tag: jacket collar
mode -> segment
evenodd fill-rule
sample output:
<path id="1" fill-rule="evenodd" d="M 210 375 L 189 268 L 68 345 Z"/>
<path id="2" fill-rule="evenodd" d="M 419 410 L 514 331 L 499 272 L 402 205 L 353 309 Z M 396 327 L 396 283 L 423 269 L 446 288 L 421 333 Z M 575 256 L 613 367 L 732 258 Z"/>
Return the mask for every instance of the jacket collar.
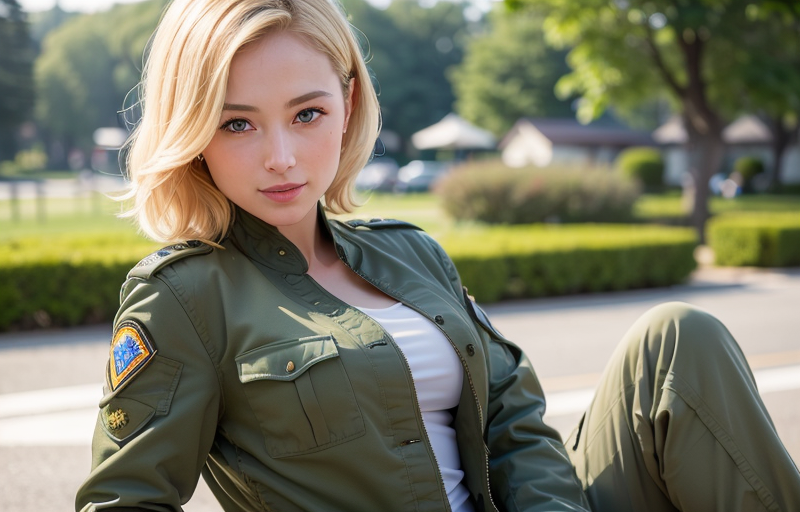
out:
<path id="1" fill-rule="evenodd" d="M 256 262 L 282 273 L 293 274 L 305 274 L 308 270 L 308 263 L 300 250 L 275 227 L 261 220 L 240 208 L 236 206 L 235 213 L 235 219 L 229 236 L 231 243 L 249 258 Z M 323 235 L 334 239 L 334 235 L 322 205 L 318 202 L 317 207 L 318 220 L 323 230 Z"/>

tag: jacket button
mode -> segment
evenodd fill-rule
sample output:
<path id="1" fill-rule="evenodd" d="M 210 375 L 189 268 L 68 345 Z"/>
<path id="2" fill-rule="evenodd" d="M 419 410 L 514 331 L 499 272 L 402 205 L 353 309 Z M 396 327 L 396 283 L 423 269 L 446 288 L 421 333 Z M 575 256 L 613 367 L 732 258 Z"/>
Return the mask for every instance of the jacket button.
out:
<path id="1" fill-rule="evenodd" d="M 287 373 L 291 373 L 295 368 L 295 364 L 292 362 L 294 361 L 289 361 L 286 366 L 286 369 Z"/>
<path id="2" fill-rule="evenodd" d="M 466 347 L 467 352 L 469 356 L 474 356 L 475 354 L 475 349 L 473 344 L 468 344 Z"/>
<path id="3" fill-rule="evenodd" d="M 284 249 L 280 249 L 278 252 L 278 253 L 280 256 L 284 256 L 286 255 L 286 251 Z"/>
<path id="4" fill-rule="evenodd" d="M 442 325 L 444 324 L 444 318 L 440 315 L 436 315 L 434 319 L 437 324 Z"/>

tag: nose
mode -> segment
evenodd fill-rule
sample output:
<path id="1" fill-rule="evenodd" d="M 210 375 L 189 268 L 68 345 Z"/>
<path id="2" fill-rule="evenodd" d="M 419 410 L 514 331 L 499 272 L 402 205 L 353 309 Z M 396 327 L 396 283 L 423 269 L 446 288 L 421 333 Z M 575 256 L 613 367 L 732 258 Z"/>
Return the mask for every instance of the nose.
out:
<path id="1" fill-rule="evenodd" d="M 265 144 L 264 148 L 265 154 L 264 166 L 267 171 L 283 174 L 296 165 L 296 160 L 294 156 L 294 150 L 290 135 L 281 129 L 273 129 L 266 136 Z"/>

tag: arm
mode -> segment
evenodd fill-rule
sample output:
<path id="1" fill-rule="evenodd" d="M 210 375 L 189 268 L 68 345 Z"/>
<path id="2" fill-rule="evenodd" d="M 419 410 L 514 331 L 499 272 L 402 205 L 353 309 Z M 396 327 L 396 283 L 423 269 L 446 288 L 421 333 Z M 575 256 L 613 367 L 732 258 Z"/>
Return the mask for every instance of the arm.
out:
<path id="1" fill-rule="evenodd" d="M 468 302 L 483 337 L 487 337 L 490 394 L 487 410 L 487 443 L 490 453 L 489 468 L 491 487 L 496 499 L 504 503 L 509 511 L 590 511 L 589 506 L 558 433 L 544 423 L 545 401 L 543 392 L 530 362 L 522 351 L 493 328 L 479 307 Z"/>
<path id="2" fill-rule="evenodd" d="M 76 509 L 84 512 L 112 509 L 178 511 L 192 494 L 214 438 L 221 401 L 220 387 L 215 367 L 186 309 L 166 283 L 157 277 L 148 280 L 132 279 L 124 286 L 122 304 L 115 323 L 115 339 L 123 325 L 141 326 L 143 335 L 151 342 L 155 354 L 118 386 L 111 379 L 103 399 L 94 435 L 92 472 L 77 493 Z"/>
<path id="3" fill-rule="evenodd" d="M 521 349 L 501 335 L 492 325 L 483 311 L 468 295 L 462 285 L 455 266 L 438 243 L 423 233 L 439 262 L 441 270 L 445 273 L 453 291 L 470 314 L 485 351 L 488 392 L 484 437 L 489 451 L 489 477 L 493 499 L 503 510 L 552 512 L 563 511 L 589 511 L 590 508 L 558 432 L 544 423 L 545 401 L 543 391 L 530 362 Z"/>

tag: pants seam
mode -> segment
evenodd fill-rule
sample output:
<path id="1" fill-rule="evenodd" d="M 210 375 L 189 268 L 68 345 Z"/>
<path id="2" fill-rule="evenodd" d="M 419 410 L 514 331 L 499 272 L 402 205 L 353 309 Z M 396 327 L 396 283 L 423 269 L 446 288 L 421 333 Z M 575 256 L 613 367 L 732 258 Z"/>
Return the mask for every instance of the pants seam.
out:
<path id="1" fill-rule="evenodd" d="M 780 507 L 771 493 L 745 456 L 737 446 L 734 440 L 716 419 L 703 399 L 694 390 L 689 384 L 678 375 L 672 374 L 672 382 L 679 385 L 674 386 L 669 384 L 664 385 L 664 389 L 670 389 L 680 396 L 695 412 L 697 416 L 731 458 L 741 474 L 755 492 L 762 504 L 771 512 L 782 512 Z"/>

